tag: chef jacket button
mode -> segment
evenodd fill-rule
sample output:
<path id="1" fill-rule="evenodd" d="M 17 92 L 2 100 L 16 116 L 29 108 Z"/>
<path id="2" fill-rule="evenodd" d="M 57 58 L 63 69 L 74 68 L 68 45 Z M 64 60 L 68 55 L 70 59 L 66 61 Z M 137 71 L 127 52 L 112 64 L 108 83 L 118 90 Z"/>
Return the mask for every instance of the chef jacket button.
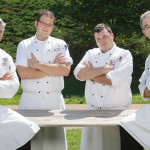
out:
<path id="1" fill-rule="evenodd" d="M 50 49 L 49 50 L 50 52 Z"/>
<path id="2" fill-rule="evenodd" d="M 50 43 L 49 40 L 48 43 Z"/>
<path id="3" fill-rule="evenodd" d="M 105 86 L 105 84 L 102 85 Z"/>
<path id="4" fill-rule="evenodd" d="M 92 95 L 94 95 L 93 93 Z"/>
<path id="5" fill-rule="evenodd" d="M 49 92 L 46 93 L 49 94 Z"/>
<path id="6" fill-rule="evenodd" d="M 111 55 L 111 54 L 110 53 L 110 55 Z"/>
<path id="7" fill-rule="evenodd" d="M 39 93 L 41 93 L 40 90 Z"/>
<path id="8" fill-rule="evenodd" d="M 97 64 L 97 61 L 96 62 Z"/>
<path id="9" fill-rule="evenodd" d="M 95 84 L 95 82 L 92 83 Z"/>
<path id="10" fill-rule="evenodd" d="M 103 97 L 102 95 L 101 98 Z"/>
<path id="11" fill-rule="evenodd" d="M 34 42 L 37 43 L 37 41 Z"/>
<path id="12" fill-rule="evenodd" d="M 107 65 L 107 62 L 106 63 Z"/>
<path id="13" fill-rule="evenodd" d="M 38 49 L 37 50 L 38 52 Z"/>
<path id="14" fill-rule="evenodd" d="M 50 64 L 50 61 L 49 62 Z"/>
<path id="15" fill-rule="evenodd" d="M 148 69 L 149 71 L 149 68 Z"/>
<path id="16" fill-rule="evenodd" d="M 47 83 L 49 83 L 48 80 Z"/>
<path id="17" fill-rule="evenodd" d="M 38 81 L 37 83 L 39 83 Z"/>
<path id="18" fill-rule="evenodd" d="M 100 53 L 99 54 L 100 56 Z"/>

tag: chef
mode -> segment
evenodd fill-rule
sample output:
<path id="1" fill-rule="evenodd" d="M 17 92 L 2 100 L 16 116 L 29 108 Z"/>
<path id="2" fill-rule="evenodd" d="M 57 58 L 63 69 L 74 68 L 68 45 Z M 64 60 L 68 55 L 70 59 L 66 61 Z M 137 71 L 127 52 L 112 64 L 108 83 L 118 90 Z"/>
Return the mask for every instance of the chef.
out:
<path id="1" fill-rule="evenodd" d="M 54 23 L 55 19 L 54 15 L 51 11 L 47 10 L 43 10 L 38 13 L 37 18 L 35 22 L 36 32 L 35 36 L 28 39 L 24 40 L 19 43 L 17 51 L 16 64 L 19 75 L 21 78 L 21 84 L 23 91 L 19 105 L 19 109 L 30 109 L 51 110 L 55 109 L 60 110 L 65 110 L 65 105 L 63 96 L 61 93 L 64 87 L 64 76 L 68 76 L 70 71 L 70 67 L 72 63 L 72 58 L 70 57 L 68 47 L 65 41 L 49 36 L 54 28 Z M 67 150 L 66 135 L 65 129 L 61 127 L 54 127 L 52 128 L 42 128 L 39 133 L 35 137 L 33 140 L 32 147 L 37 150 Z"/>
<path id="2" fill-rule="evenodd" d="M 148 150 L 150 149 L 150 141 L 149 143 L 150 135 L 150 106 L 149 104 L 138 110 L 138 111 L 123 119 L 120 124 L 122 126 L 120 127 L 122 138 L 122 147 L 121 145 L 122 150 L 125 150 L 126 148 L 129 150 L 133 149 L 140 150 L 144 150 L 145 147 Z M 140 82 L 139 87 L 140 93 L 142 98 L 146 101 L 150 99 L 150 55 L 149 55 L 146 60 L 145 65 L 145 69 L 140 79 L 139 80 Z M 141 15 L 140 22 L 140 26 L 141 24 L 142 31 L 145 36 L 150 39 L 150 11 L 146 11 L 145 13 Z M 126 130 L 127 132 L 124 131 Z"/>
<path id="3" fill-rule="evenodd" d="M 75 69 L 74 72 L 76 78 L 82 81 L 86 81 L 85 89 L 86 109 L 90 110 L 119 109 L 128 109 L 128 107 L 131 103 L 132 97 L 130 86 L 132 77 L 131 76 L 133 69 L 133 65 L 131 53 L 127 50 L 117 47 L 114 41 L 114 36 L 110 27 L 104 24 L 98 24 L 94 29 L 94 35 L 98 48 L 94 48 L 88 51 L 80 62 Z M 119 131 L 119 127 L 87 127 L 83 128 L 82 132 L 81 141 L 81 145 L 80 150 L 89 150 L 93 149 L 96 150 L 108 150 L 112 149 L 119 150 L 121 145 L 119 144 L 120 138 Z"/>
<path id="4" fill-rule="evenodd" d="M 9 109 L 2 106 L 0 106 L 0 150 L 13 150 L 17 149 L 20 150 L 24 147 L 23 145 L 27 143 L 39 130 L 39 126 L 34 123 L 28 120 L 19 114 Z M 16 72 L 16 68 L 11 56 L 1 49 L 0 50 L 0 98 L 12 98 L 16 93 L 19 87 L 19 81 Z M 0 41 L 1 41 L 4 31 L 5 25 L 6 25 L 0 17 Z M 30 146 L 29 149 L 27 150 L 30 150 Z"/>

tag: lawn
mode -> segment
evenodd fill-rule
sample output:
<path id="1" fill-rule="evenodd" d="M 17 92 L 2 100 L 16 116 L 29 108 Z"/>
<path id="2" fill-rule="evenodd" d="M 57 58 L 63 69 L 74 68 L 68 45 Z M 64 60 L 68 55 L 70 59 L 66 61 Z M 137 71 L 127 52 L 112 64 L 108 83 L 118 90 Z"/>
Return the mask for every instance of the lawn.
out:
<path id="1" fill-rule="evenodd" d="M 63 91 L 62 92 L 65 99 L 65 103 L 68 104 L 83 104 L 85 103 L 84 90 L 85 83 L 83 80 L 82 82 L 75 79 L 76 78 L 71 77 L 69 78 L 65 78 L 65 87 Z M 138 81 L 134 81 L 133 83 L 132 81 L 131 88 L 133 96 L 132 101 L 133 104 L 146 104 L 150 102 L 150 101 L 144 101 L 141 97 L 139 92 L 138 87 L 139 82 Z M 21 95 L 22 91 L 21 86 L 15 96 L 11 99 L 0 99 L 0 104 L 3 105 L 18 105 L 19 103 L 19 102 Z"/>

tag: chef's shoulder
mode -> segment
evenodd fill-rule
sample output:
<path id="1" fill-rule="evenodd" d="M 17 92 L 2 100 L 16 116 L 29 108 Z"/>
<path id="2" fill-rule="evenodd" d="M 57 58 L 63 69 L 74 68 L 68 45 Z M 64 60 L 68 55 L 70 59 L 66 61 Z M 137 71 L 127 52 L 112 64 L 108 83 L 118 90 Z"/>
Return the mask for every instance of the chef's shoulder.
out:
<path id="1" fill-rule="evenodd" d="M 65 44 L 67 43 L 63 40 L 58 38 L 52 37 L 50 35 L 50 40 L 51 38 L 52 42 L 59 44 Z"/>
<path id="2" fill-rule="evenodd" d="M 12 56 L 5 51 L 1 49 L 0 50 L 0 56 L 1 62 L 6 63 L 12 63 L 13 61 Z"/>
<path id="3" fill-rule="evenodd" d="M 92 48 L 94 49 L 89 49 L 86 53 L 86 55 L 89 55 L 89 57 L 93 57 L 97 55 L 100 55 L 100 49 L 98 48 Z"/>
<path id="4" fill-rule="evenodd" d="M 37 41 L 34 35 L 33 37 L 31 37 L 27 39 L 25 39 L 18 43 L 20 44 L 17 45 L 27 46 L 31 44 L 34 44 L 35 43 L 36 45 Z"/>
<path id="5" fill-rule="evenodd" d="M 130 51 L 129 50 L 118 47 L 117 48 L 117 52 L 120 56 L 120 54 L 123 55 L 129 55 L 127 56 L 132 57 L 132 55 Z"/>

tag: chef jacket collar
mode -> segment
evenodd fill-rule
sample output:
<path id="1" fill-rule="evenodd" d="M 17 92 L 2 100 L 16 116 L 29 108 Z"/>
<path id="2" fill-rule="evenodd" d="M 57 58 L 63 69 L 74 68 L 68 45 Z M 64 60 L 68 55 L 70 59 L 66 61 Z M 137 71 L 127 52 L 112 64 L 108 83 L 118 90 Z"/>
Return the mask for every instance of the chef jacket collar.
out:
<path id="1" fill-rule="evenodd" d="M 116 48 L 116 44 L 114 42 L 114 45 L 111 49 L 104 53 L 103 54 L 100 48 L 100 53 L 104 55 L 112 55 Z"/>
<path id="2" fill-rule="evenodd" d="M 50 43 L 50 36 L 46 39 L 48 40 L 42 41 L 38 40 L 36 36 L 36 35 L 35 33 L 34 39 L 35 43 L 41 42 Z"/>

